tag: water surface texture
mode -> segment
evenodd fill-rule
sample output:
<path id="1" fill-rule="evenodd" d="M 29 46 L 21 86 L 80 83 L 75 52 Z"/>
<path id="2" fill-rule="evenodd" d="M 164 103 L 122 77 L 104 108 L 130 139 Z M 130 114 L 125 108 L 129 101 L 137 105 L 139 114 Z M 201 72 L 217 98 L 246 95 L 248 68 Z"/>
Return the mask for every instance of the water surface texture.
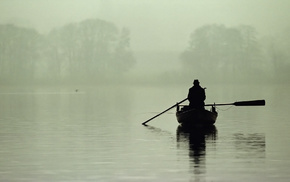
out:
<path id="1" fill-rule="evenodd" d="M 149 122 L 147 127 L 140 124 L 185 98 L 187 94 L 187 87 L 115 87 L 67 88 L 0 88 L 0 181 L 150 181 L 288 181 L 290 177 L 290 145 L 289 94 L 290 86 L 254 86 L 208 85 L 206 103 L 224 103 L 245 100 L 266 99 L 266 107 L 246 107 L 224 106 L 218 107 L 219 115 L 215 126 L 205 131 L 198 131 L 189 133 L 179 128 L 175 116 L 174 109 Z"/>

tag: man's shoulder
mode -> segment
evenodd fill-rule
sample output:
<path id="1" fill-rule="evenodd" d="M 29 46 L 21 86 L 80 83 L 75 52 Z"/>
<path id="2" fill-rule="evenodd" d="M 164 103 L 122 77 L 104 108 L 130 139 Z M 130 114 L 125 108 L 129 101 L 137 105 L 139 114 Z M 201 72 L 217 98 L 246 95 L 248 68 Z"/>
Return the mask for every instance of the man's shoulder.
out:
<path id="1" fill-rule="evenodd" d="M 204 91 L 204 88 L 200 87 L 202 86 L 198 86 L 193 89 L 200 91 Z"/>
<path id="2" fill-rule="evenodd" d="M 204 89 L 200 86 L 193 86 L 189 89 Z"/>
<path id="3" fill-rule="evenodd" d="M 195 90 L 197 88 L 193 86 L 190 88 L 188 89 L 190 90 Z"/>

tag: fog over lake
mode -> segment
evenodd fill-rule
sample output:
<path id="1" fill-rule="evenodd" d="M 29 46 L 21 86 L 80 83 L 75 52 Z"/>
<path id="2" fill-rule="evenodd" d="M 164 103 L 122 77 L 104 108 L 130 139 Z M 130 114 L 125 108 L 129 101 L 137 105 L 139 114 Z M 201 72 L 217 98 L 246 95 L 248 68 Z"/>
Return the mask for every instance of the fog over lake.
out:
<path id="1" fill-rule="evenodd" d="M 0 146 L 0 181 L 284 181 L 288 181 L 290 168 L 289 125 L 290 58 L 290 1 L 238 0 L 103 0 L 0 0 Z M 262 99 L 266 99 L 266 106 L 249 107 L 217 106 L 218 116 L 215 126 L 205 131 L 193 133 L 184 132 L 178 125 L 175 115 L 175 108 L 150 121 L 146 127 L 140 124 L 186 98 L 194 79 L 199 79 L 201 86 L 206 88 L 206 103 L 210 104 Z"/>
<path id="2" fill-rule="evenodd" d="M 6 181 L 173 181 L 288 181 L 289 177 L 290 158 L 289 137 L 289 86 L 254 86 L 252 91 L 248 93 L 248 86 L 213 85 L 207 84 L 207 103 L 231 102 L 236 100 L 265 98 L 267 106 L 247 107 L 221 106 L 217 108 L 219 114 L 215 126 L 204 134 L 194 133 L 189 134 L 179 129 L 173 109 L 151 121 L 145 126 L 140 124 L 184 98 L 186 85 L 180 88 L 172 87 L 119 87 L 118 90 L 112 87 L 82 88 L 77 92 L 72 89 L 57 88 L 41 89 L 15 89 L 8 88 L 0 90 L 0 123 L 1 146 L 0 155 L 0 180 Z"/>
<path id="3" fill-rule="evenodd" d="M 235 82 L 249 80 L 257 82 L 266 81 L 289 80 L 289 21 L 289 8 L 290 4 L 288 0 L 270 1 L 259 0 L 251 1 L 230 0 L 212 1 L 184 0 L 178 1 L 154 0 L 122 0 L 118 1 L 110 0 L 73 0 L 52 1 L 40 0 L 14 1 L 1 0 L 0 15 L 2 49 L 1 68 L 1 81 L 6 82 L 23 79 L 44 82 L 50 81 L 54 83 L 59 81 L 63 82 L 90 82 L 89 78 L 102 77 L 115 77 L 120 78 L 120 71 L 126 82 L 130 80 L 151 82 L 159 78 L 158 82 L 171 82 L 178 83 L 182 80 L 188 82 L 195 78 L 199 78 L 208 81 L 221 82 L 228 81 Z M 17 72 L 18 75 L 11 76 L 9 72 Z M 217 80 L 208 77 L 213 73 Z M 245 80 L 245 75 L 250 77 Z M 100 32 L 104 32 L 103 36 Z"/>

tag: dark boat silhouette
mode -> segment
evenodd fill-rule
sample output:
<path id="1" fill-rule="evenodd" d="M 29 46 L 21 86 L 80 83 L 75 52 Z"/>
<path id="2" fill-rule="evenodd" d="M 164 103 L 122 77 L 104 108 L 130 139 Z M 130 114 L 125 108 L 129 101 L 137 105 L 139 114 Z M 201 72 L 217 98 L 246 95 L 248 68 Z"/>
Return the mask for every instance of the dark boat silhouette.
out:
<path id="1" fill-rule="evenodd" d="M 215 122 L 218 115 L 214 106 L 212 106 L 211 110 L 190 108 L 189 106 L 177 106 L 177 109 L 176 114 L 177 120 L 181 126 L 185 128 L 200 127 L 205 127 L 214 125 Z"/>

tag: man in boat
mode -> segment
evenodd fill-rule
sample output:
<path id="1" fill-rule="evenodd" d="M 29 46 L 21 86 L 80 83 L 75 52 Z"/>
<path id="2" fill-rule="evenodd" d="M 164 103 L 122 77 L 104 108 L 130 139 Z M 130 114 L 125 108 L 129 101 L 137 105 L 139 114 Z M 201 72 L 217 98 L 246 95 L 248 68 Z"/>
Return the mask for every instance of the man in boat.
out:
<path id="1" fill-rule="evenodd" d="M 205 88 L 202 88 L 200 85 L 198 80 L 196 78 L 193 83 L 193 87 L 190 88 L 189 91 L 188 95 L 189 105 L 192 109 L 193 108 L 204 110 L 204 105 L 205 105 L 204 101 L 206 97 L 205 92 Z"/>

